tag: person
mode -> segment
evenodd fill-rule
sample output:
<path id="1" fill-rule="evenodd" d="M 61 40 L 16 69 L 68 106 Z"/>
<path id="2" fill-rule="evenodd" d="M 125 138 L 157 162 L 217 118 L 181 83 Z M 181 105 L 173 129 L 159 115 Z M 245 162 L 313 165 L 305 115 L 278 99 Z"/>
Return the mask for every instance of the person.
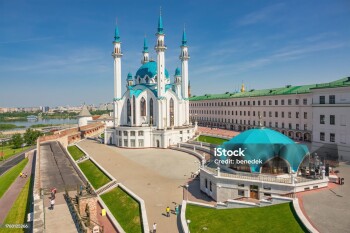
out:
<path id="1" fill-rule="evenodd" d="M 51 198 L 50 205 L 51 203 L 51 207 L 50 207 L 52 211 L 54 209 L 55 199 Z"/>
<path id="2" fill-rule="evenodd" d="M 175 208 L 175 214 L 178 215 L 179 213 L 179 207 L 176 203 Z"/>
<path id="3" fill-rule="evenodd" d="M 154 222 L 153 227 L 153 233 L 156 233 L 157 224 Z"/>
<path id="4" fill-rule="evenodd" d="M 23 173 L 21 171 L 20 176 L 22 179 L 23 177 Z"/>
<path id="5" fill-rule="evenodd" d="M 170 207 L 168 206 L 167 205 L 166 212 L 167 217 L 170 217 Z"/>
<path id="6" fill-rule="evenodd" d="M 28 175 L 26 171 L 24 174 L 24 178 L 27 178 Z"/>

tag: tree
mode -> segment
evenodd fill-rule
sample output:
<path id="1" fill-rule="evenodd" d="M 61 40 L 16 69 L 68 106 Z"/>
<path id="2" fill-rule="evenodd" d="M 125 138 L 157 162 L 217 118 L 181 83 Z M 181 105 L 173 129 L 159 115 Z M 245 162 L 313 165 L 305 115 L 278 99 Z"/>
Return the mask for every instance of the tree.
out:
<path id="1" fill-rule="evenodd" d="M 11 141 L 13 145 L 13 149 L 16 149 L 21 147 L 23 143 L 23 139 L 21 135 L 22 134 L 17 133 L 13 135 L 12 134 L 12 138 Z"/>
<path id="2" fill-rule="evenodd" d="M 24 134 L 24 142 L 28 145 L 34 145 L 36 142 L 37 138 L 41 136 L 42 134 L 42 133 L 36 130 L 34 130 L 30 128 L 28 128 Z"/>

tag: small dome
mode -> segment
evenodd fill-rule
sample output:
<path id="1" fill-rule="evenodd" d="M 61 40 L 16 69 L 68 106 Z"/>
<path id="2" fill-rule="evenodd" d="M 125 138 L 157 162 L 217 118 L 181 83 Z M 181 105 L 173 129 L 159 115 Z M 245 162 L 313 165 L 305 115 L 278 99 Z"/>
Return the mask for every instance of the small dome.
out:
<path id="1" fill-rule="evenodd" d="M 295 142 L 286 136 L 274 130 L 266 128 L 261 128 L 257 129 L 251 129 L 241 133 L 233 138 L 227 142 L 224 142 L 221 147 L 232 151 L 240 149 L 244 151 L 245 156 L 240 158 L 247 160 L 260 159 L 264 164 L 249 164 L 251 172 L 260 172 L 260 168 L 268 161 L 277 157 L 282 159 L 288 162 L 290 167 L 291 171 L 296 172 L 298 169 L 305 156 L 309 153 L 308 148 L 304 145 L 295 143 Z M 221 159 L 225 160 L 226 158 L 222 156 Z"/>
<path id="2" fill-rule="evenodd" d="M 177 67 L 175 71 L 175 76 L 181 76 L 181 73 L 179 68 Z"/>
<path id="3" fill-rule="evenodd" d="M 127 80 L 133 80 L 132 74 L 129 72 L 127 76 Z"/>
<path id="4" fill-rule="evenodd" d="M 148 77 L 153 78 L 157 75 L 157 62 L 153 61 L 151 61 L 144 64 L 138 69 L 136 73 L 136 77 L 141 76 L 139 77 L 143 78 L 147 75 Z M 165 71 L 165 76 L 168 80 L 169 77 L 169 74 L 166 68 Z"/>

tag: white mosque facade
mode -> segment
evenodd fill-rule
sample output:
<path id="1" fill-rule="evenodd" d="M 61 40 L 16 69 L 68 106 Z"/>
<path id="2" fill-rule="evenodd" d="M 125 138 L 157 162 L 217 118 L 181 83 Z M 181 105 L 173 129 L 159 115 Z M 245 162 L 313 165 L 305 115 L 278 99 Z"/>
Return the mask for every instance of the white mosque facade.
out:
<path id="1" fill-rule="evenodd" d="M 166 148 L 177 143 L 187 141 L 195 135 L 196 125 L 190 122 L 189 109 L 189 89 L 188 62 L 189 58 L 186 35 L 185 31 L 183 31 L 180 55 L 181 65 L 181 70 L 176 68 L 174 76 L 170 77 L 169 73 L 165 65 L 165 52 L 167 48 L 165 44 L 165 36 L 163 26 L 162 17 L 160 16 L 158 22 L 155 50 L 157 54 L 157 61 L 150 60 L 148 46 L 145 38 L 143 47 L 141 65 L 134 77 L 130 72 L 127 76 L 127 91 L 122 95 L 121 80 L 121 57 L 122 59 L 121 44 L 118 27 L 115 30 L 115 35 L 113 43 L 114 47 L 112 54 L 114 61 L 114 126 L 105 129 L 105 144 L 112 144 L 121 147 L 130 147 L 134 148 L 155 147 Z"/>

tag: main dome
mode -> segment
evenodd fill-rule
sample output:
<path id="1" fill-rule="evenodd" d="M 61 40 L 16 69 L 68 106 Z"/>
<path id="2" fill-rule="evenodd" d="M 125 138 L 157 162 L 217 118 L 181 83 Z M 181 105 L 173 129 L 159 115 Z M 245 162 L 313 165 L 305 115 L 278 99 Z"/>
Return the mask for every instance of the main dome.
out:
<path id="1" fill-rule="evenodd" d="M 142 65 L 137 71 L 135 76 L 136 78 L 141 77 L 139 78 L 144 78 L 147 76 L 150 78 L 154 78 L 157 74 L 157 62 L 153 61 L 151 61 Z M 165 76 L 168 80 L 169 77 L 169 74 L 167 69 L 165 69 Z"/>
<path id="2" fill-rule="evenodd" d="M 250 168 L 251 172 L 260 172 L 260 168 L 268 161 L 277 157 L 283 160 L 288 162 L 289 165 L 292 172 L 296 172 L 304 158 L 309 153 L 308 148 L 304 145 L 296 143 L 292 140 L 286 136 L 276 131 L 270 129 L 264 128 L 260 128 L 256 129 L 251 129 L 239 134 L 228 141 L 223 143 L 220 147 L 225 149 L 234 151 L 239 149 L 244 150 L 245 157 L 240 158 L 246 160 L 260 159 L 262 162 L 262 164 L 250 164 Z M 220 158 L 224 160 L 228 158 L 222 157 Z"/>

